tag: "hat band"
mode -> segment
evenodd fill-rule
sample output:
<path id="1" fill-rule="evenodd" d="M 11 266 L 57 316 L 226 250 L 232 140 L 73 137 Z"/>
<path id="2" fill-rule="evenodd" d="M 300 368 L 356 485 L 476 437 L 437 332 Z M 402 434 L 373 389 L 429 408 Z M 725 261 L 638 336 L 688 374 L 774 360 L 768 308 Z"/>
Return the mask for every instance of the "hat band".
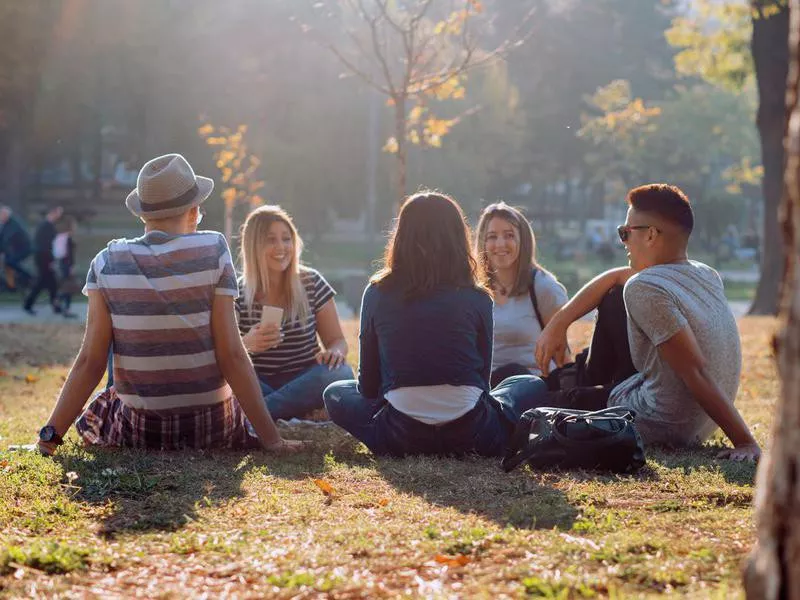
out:
<path id="1" fill-rule="evenodd" d="M 147 213 L 178 208 L 190 202 L 199 192 L 199 188 L 196 182 L 191 188 L 179 196 L 173 199 L 160 202 L 155 202 L 153 203 L 141 201 L 140 204 L 142 213 L 146 214 Z"/>

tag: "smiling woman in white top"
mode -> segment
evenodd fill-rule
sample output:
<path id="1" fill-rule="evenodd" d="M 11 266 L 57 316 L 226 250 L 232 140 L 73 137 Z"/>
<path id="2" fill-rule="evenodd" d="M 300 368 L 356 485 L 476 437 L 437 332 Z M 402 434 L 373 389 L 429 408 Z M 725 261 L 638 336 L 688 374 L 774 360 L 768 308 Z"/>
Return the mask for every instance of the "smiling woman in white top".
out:
<path id="1" fill-rule="evenodd" d="M 493 387 L 509 376 L 523 374 L 541 375 L 534 353 L 537 341 L 542 331 L 552 317 L 569 299 L 566 290 L 554 275 L 537 263 L 535 237 L 528 221 L 520 211 L 501 202 L 487 206 L 481 214 L 476 241 L 478 258 L 482 262 L 494 300 L 494 333 L 491 383 Z"/>

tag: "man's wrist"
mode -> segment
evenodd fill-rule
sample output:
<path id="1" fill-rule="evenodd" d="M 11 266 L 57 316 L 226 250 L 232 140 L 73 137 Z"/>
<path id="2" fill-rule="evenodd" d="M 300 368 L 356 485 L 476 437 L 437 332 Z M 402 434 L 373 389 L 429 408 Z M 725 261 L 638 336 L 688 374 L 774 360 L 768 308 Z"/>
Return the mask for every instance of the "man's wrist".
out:
<path id="1" fill-rule="evenodd" d="M 39 430 L 38 438 L 40 442 L 50 444 L 57 446 L 63 444 L 63 438 L 57 431 L 54 426 L 47 424 Z"/>
<path id="2" fill-rule="evenodd" d="M 551 319 L 548 325 L 553 327 L 555 330 L 564 332 L 568 329 L 572 322 L 569 319 L 568 315 L 562 309 L 557 312 Z"/>
<path id="3" fill-rule="evenodd" d="M 734 447 L 738 448 L 746 446 L 758 446 L 757 442 L 752 436 L 748 439 L 733 442 Z"/>

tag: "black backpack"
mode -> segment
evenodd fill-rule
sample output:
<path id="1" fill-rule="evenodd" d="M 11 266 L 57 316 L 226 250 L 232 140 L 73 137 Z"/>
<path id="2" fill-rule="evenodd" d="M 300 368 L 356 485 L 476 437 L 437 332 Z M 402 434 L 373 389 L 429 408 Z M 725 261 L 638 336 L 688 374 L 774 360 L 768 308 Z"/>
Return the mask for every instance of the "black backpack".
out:
<path id="1" fill-rule="evenodd" d="M 585 411 L 548 407 L 525 410 L 510 440 L 501 464 L 504 471 L 509 472 L 525 463 L 536 469 L 563 468 L 575 468 L 594 469 L 625 473 L 635 472 L 645 464 L 644 447 L 640 436 L 634 426 L 634 411 L 624 407 L 611 407 L 596 411 Z"/>

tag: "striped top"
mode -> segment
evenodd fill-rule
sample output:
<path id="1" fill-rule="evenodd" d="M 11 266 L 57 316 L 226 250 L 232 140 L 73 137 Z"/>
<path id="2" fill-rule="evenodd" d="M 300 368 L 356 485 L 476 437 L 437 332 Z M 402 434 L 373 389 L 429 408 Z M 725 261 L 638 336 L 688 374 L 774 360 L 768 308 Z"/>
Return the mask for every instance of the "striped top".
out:
<path id="1" fill-rule="evenodd" d="M 217 365 L 211 327 L 211 309 L 215 295 L 238 296 L 238 291 L 231 256 L 226 240 L 219 232 L 206 231 L 184 235 L 172 235 L 157 231 L 152 231 L 139 238 L 114 240 L 94 258 L 90 266 L 84 291 L 100 290 L 112 317 L 114 365 L 114 385 L 121 402 L 132 408 L 155 410 L 181 409 L 213 405 L 229 398 L 232 394 Z"/>
<path id="2" fill-rule="evenodd" d="M 279 345 L 262 353 L 251 354 L 251 358 L 258 375 L 268 378 L 277 374 L 285 374 L 303 370 L 315 364 L 315 356 L 319 351 L 319 344 L 317 338 L 317 326 L 316 313 L 335 295 L 335 291 L 319 272 L 307 267 L 301 267 L 300 275 L 309 303 L 310 312 L 305 322 L 295 321 L 290 323 L 285 311 L 282 326 L 284 338 Z M 236 301 L 237 317 L 241 334 L 245 335 L 252 327 L 260 322 L 262 305 L 254 301 L 252 310 L 248 310 L 242 294 Z"/>

